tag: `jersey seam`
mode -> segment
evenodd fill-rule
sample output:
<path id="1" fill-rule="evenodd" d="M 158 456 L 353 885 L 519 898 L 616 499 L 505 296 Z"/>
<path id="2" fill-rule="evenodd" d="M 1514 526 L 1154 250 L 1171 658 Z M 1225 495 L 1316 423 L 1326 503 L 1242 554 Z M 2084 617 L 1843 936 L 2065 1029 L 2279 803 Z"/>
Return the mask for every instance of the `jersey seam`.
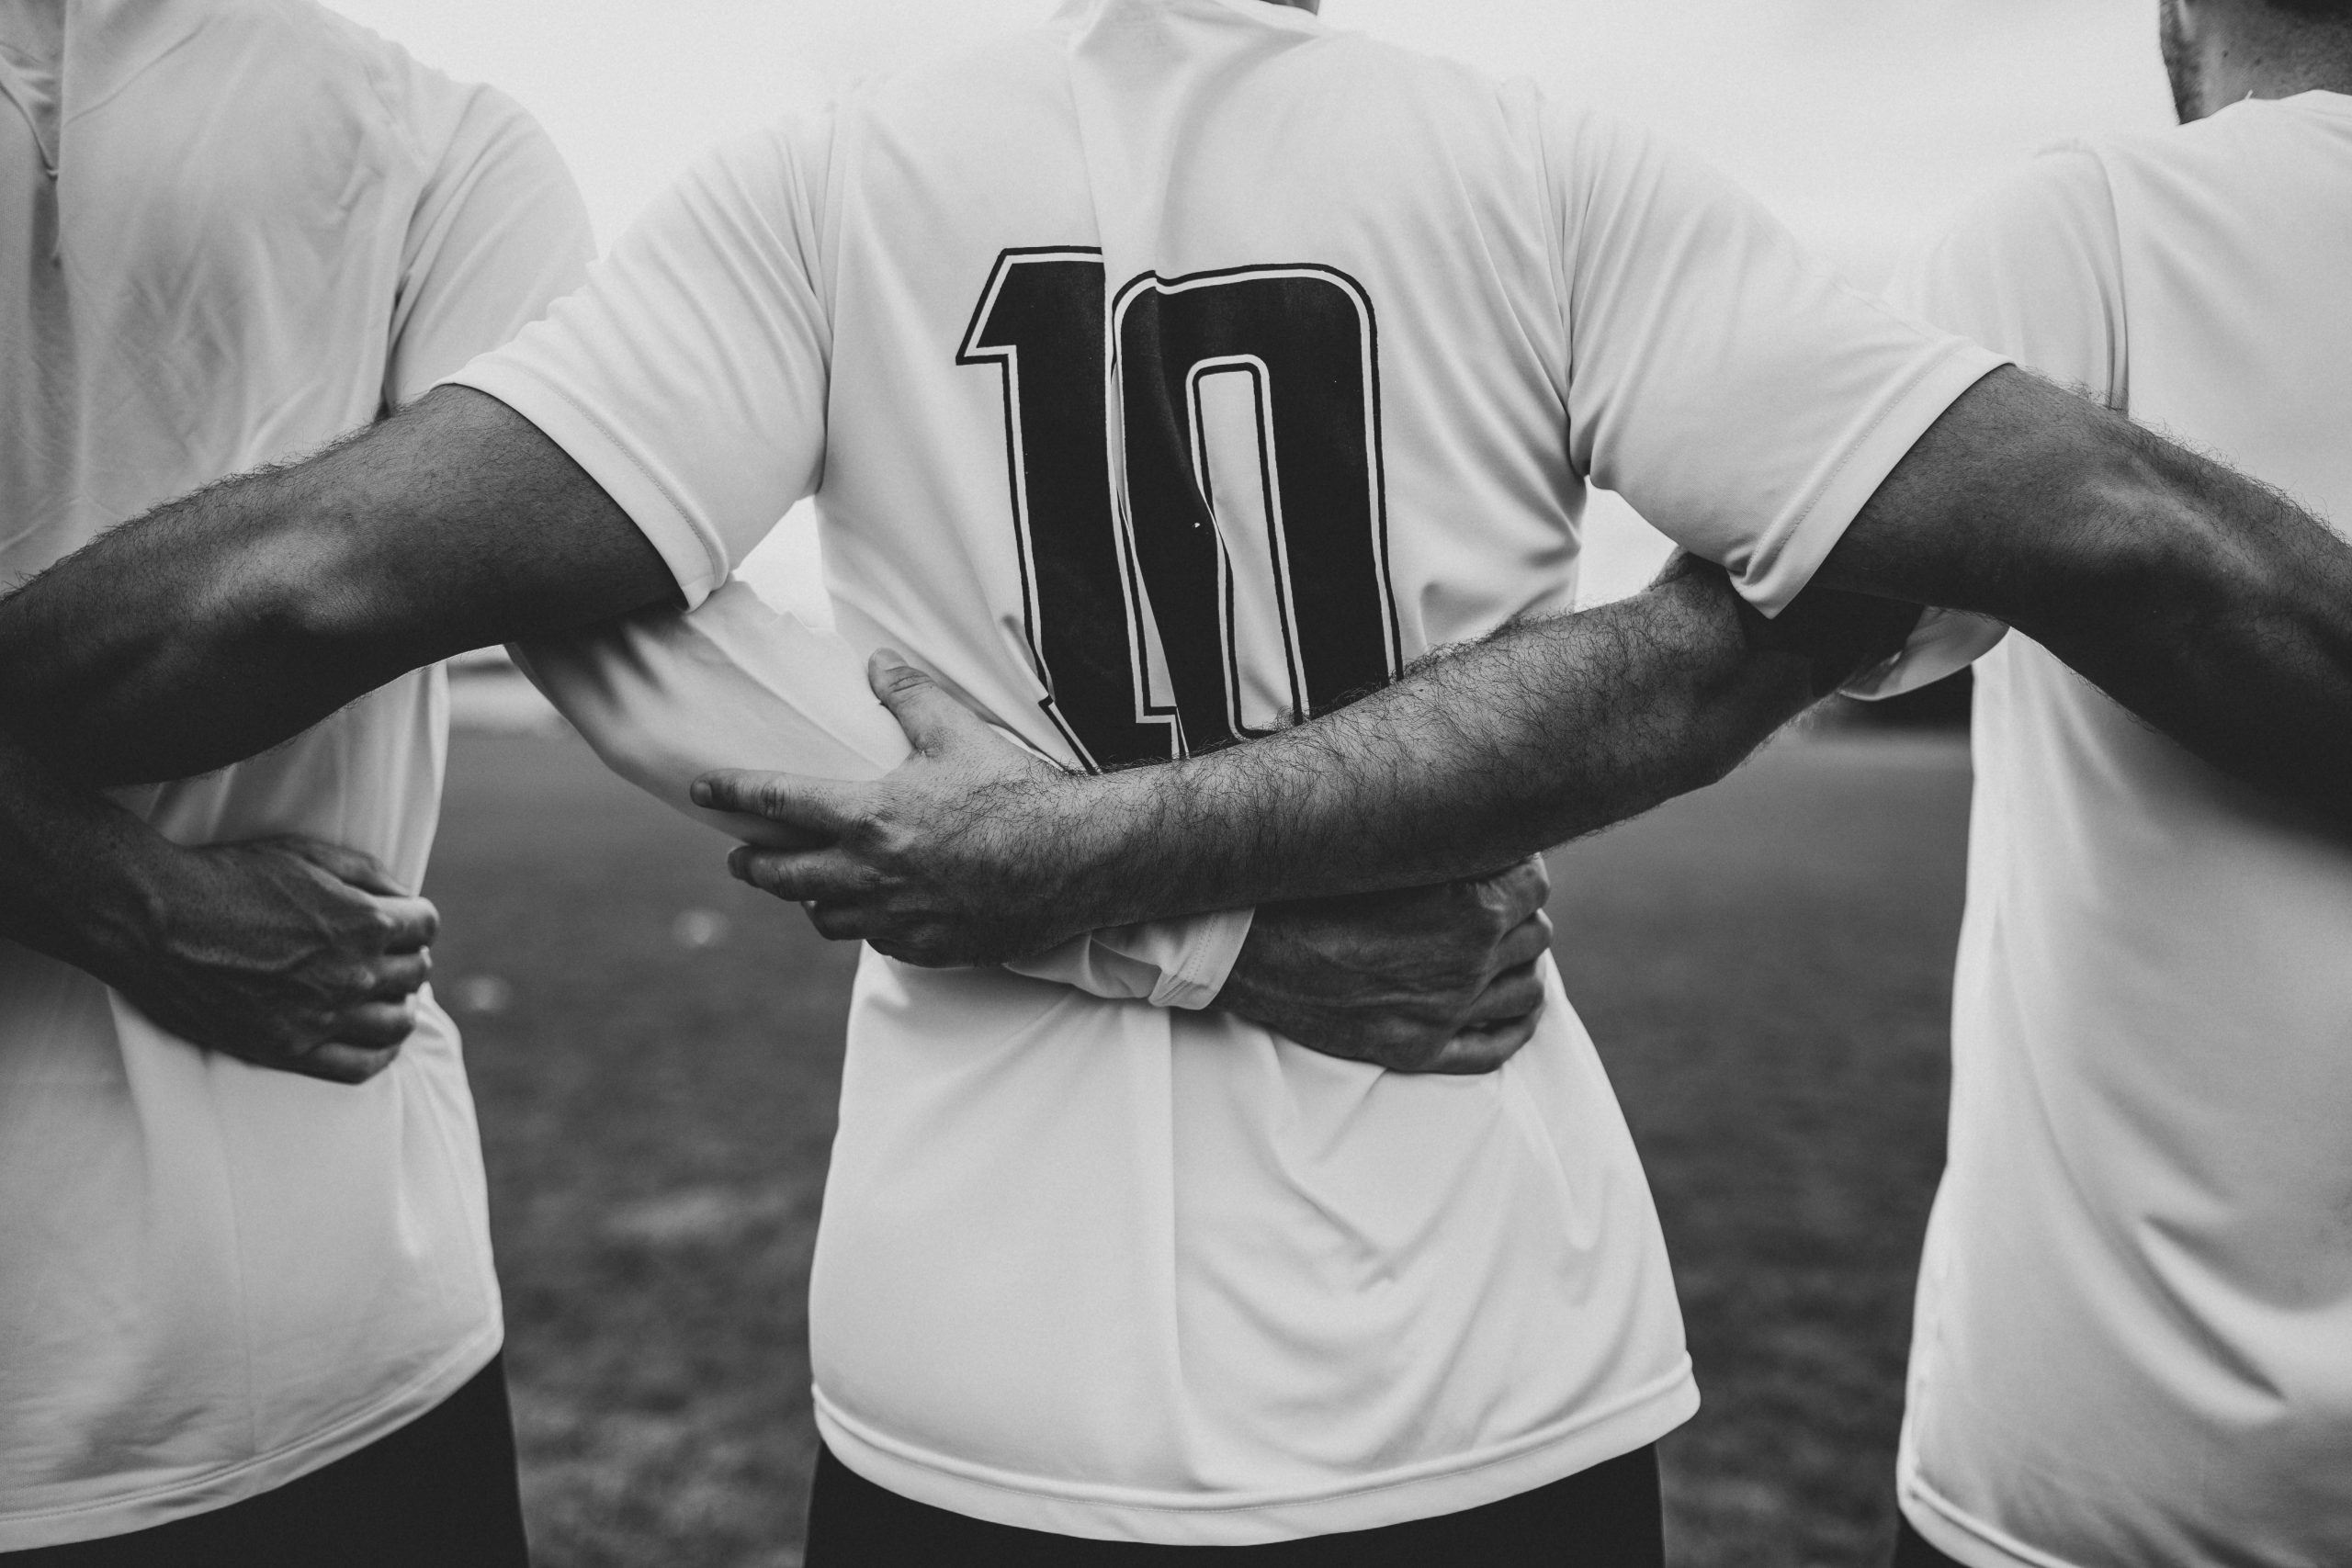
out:
<path id="1" fill-rule="evenodd" d="M 1758 570 L 1740 574 L 1750 581 L 1770 577 L 1790 544 L 1804 534 L 1826 498 L 1833 492 L 1859 457 L 1871 447 L 1878 434 L 1897 412 L 1904 411 L 1929 380 L 1972 345 L 1957 338 L 1949 341 L 1932 359 L 1922 365 L 1900 393 L 1885 400 L 1854 440 L 1847 444 L 1838 461 L 1813 489 L 1805 503 L 1787 526 L 1759 550 L 1756 561 Z M 1849 528 L 1855 517 L 1849 517 L 1845 525 Z"/>
<path id="2" fill-rule="evenodd" d="M 2109 384 L 2102 400 L 2110 409 L 2129 417 L 2131 375 L 2129 348 L 2130 284 L 2124 271 L 2120 213 L 2114 179 L 2103 151 L 2086 144 L 2085 148 L 2098 174 L 2105 198 L 2105 238 L 2111 248 L 2109 255 L 2100 259 L 2111 262 L 2115 291 L 2114 339 L 2109 346 Z"/>
<path id="3" fill-rule="evenodd" d="M 1959 1507 L 1920 1477 L 1916 1461 L 1910 1473 L 1904 1478 L 1904 1493 L 1945 1523 L 1990 1547 L 2035 1568 L 2080 1568 L 2075 1562 L 2029 1546 Z"/>
<path id="4" fill-rule="evenodd" d="M 282 1444 L 274 1450 L 157 1487 L 110 1496 L 100 1501 L 25 1512 L 0 1513 L 0 1524 L 34 1524 L 128 1507 L 209 1486 L 270 1464 L 307 1447 L 322 1446 L 364 1424 L 441 1378 L 487 1346 L 488 1351 L 474 1370 L 479 1372 L 503 1343 L 503 1324 L 493 1321 L 430 1369 L 382 1398 L 329 1426 Z"/>
<path id="5" fill-rule="evenodd" d="M 1120 1511 L 1184 1516 L 1233 1515 L 1343 1501 L 1468 1475 L 1520 1459 L 1668 1397 L 1691 1383 L 1692 1365 L 1686 1351 L 1673 1371 L 1601 1406 L 1481 1453 L 1467 1461 L 1388 1480 L 1239 1502 L 1154 1503 L 1024 1486 L 936 1463 L 912 1445 L 873 1433 L 864 1423 L 847 1416 L 820 1388 L 812 1387 L 813 1400 L 831 1417 L 865 1442 L 904 1462 L 954 1480 L 1012 1496 Z"/>
<path id="6" fill-rule="evenodd" d="M 668 484 L 640 459 L 637 454 L 598 412 L 571 396 L 565 388 L 526 368 L 510 364 L 502 368 L 525 378 L 536 388 L 557 399 L 602 437 L 608 450 L 629 467 L 669 506 L 704 557 L 704 571 L 692 581 L 678 583 L 689 602 L 722 580 L 730 569 L 726 561 L 713 559 L 709 541 Z M 463 371 L 448 379 L 461 385 L 472 385 Z"/>

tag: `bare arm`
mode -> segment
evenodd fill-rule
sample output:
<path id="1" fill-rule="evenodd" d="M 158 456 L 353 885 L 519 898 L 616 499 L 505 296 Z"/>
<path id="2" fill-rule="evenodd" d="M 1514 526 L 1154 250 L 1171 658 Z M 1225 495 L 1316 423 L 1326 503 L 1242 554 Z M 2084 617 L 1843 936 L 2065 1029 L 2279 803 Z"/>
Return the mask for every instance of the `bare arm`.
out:
<path id="1" fill-rule="evenodd" d="M 294 838 L 190 849 L 175 846 L 97 795 L 93 784 L 182 777 L 232 761 L 289 737 L 398 673 L 470 646 L 570 625 L 660 599 L 673 591 L 662 561 L 600 489 L 534 428 L 491 398 L 452 389 L 308 461 L 219 483 L 107 534 L 0 604 L 0 933 L 92 973 L 178 1036 L 272 1066 L 355 1082 L 386 1066 L 414 1021 L 411 998 L 428 974 L 433 908 L 390 884 L 370 859 L 349 850 Z"/>
<path id="2" fill-rule="evenodd" d="M 704 783 L 711 802 L 785 818 L 805 831 L 838 835 L 829 849 L 736 854 L 736 874 L 781 896 L 811 901 L 818 929 L 920 963 L 989 962 L 1060 938 L 1065 923 L 1123 924 L 1130 908 L 1166 912 L 1439 883 L 1513 861 L 1718 779 L 1782 724 L 1855 670 L 1899 644 L 1917 609 L 1825 592 L 1769 622 L 1740 601 L 1719 569 L 1682 557 L 1643 594 L 1599 609 L 1521 625 L 1476 645 L 1424 659 L 1395 684 L 1336 713 L 1276 735 L 1182 762 L 1088 778 L 1066 777 L 992 741 L 917 672 L 876 658 L 876 686 L 907 728 L 917 754 L 904 769 L 872 785 L 846 785 L 759 773 L 718 774 Z"/>
<path id="3" fill-rule="evenodd" d="M 674 581 L 657 552 L 604 491 L 531 423 L 485 394 L 446 387 L 374 428 L 303 462 L 222 481 L 108 533 L 0 604 L 0 727 L 39 745 L 90 783 L 140 782 L 187 776 L 243 758 L 288 738 L 400 673 L 468 649 L 568 629 L 675 597 Z"/>
<path id="4" fill-rule="evenodd" d="M 1815 581 L 1833 587 L 1990 615 L 2033 637 L 2140 717 L 2218 768 L 2310 809 L 2339 828 L 2352 826 L 2352 544 L 2261 483 L 2178 447 L 2106 409 L 2016 369 L 1991 376 L 1933 426 L 1890 475 L 1825 562 Z"/>
<path id="5" fill-rule="evenodd" d="M 1434 660 L 1358 705 L 1261 741 L 1159 768 L 1091 779 L 1018 777 L 977 746 L 922 753 L 890 779 L 855 789 L 761 777 L 712 780 L 715 795 L 836 836 L 831 849 L 741 858 L 738 872 L 786 897 L 815 900 L 819 927 L 926 962 L 962 962 L 1084 927 L 1238 903 L 1438 880 L 1508 860 L 1620 819 L 1720 776 L 1812 695 L 1814 666 L 1776 645 L 1803 635 L 1800 608 L 1764 625 L 1716 578 L 1689 570 L 1617 605 L 1516 627 Z M 1981 380 L 1904 457 L 1834 550 L 1799 605 L 1824 589 L 1974 610 L 2016 625 L 2208 761 L 2344 822 L 2352 819 L 2352 547 L 2278 496 L 2018 371 Z"/>
<path id="6" fill-rule="evenodd" d="M 435 916 L 431 905 L 392 886 L 373 861 L 358 852 L 294 838 L 191 849 L 173 844 L 130 814 L 69 783 L 24 748 L 0 737 L 0 936 L 74 965 L 113 987 L 150 1018 L 181 1038 L 263 1065 L 341 1082 L 361 1082 L 390 1064 L 414 1024 L 413 994 L 427 977 Z"/>

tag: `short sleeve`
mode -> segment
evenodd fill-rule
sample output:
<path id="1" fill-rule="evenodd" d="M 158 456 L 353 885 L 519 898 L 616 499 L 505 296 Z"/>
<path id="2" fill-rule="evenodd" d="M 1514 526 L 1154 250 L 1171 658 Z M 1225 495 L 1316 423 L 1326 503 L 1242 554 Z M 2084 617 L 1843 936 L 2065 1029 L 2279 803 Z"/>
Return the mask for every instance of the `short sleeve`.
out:
<path id="1" fill-rule="evenodd" d="M 1695 554 L 1726 567 L 1740 592 L 1767 614 L 1778 614 L 1802 589 L 1889 471 L 1959 395 L 2002 362 L 1998 355 L 1927 325 L 1846 286 L 1747 195 L 1698 161 L 1641 131 L 1602 118 L 1546 110 L 1544 155 L 1556 209 L 1557 282 L 1568 318 L 1569 456 L 1596 483 L 1623 494 L 1648 521 Z"/>
<path id="2" fill-rule="evenodd" d="M 516 662 L 611 769 L 673 808 L 748 842 L 772 841 L 773 824 L 699 808 L 689 797 L 692 781 L 716 767 L 760 768 L 857 781 L 881 777 L 909 756 L 905 736 L 867 688 L 861 657 L 835 633 L 817 631 L 763 602 L 745 581 L 725 583 L 693 610 L 656 609 L 513 649 Z M 1253 911 L 1241 909 L 1097 931 L 1006 967 L 1102 998 L 1191 1010 L 1207 1007 L 1222 990 L 1252 924 Z"/>
<path id="3" fill-rule="evenodd" d="M 626 511 L 664 557 L 689 606 L 700 603 L 820 479 L 830 342 L 814 269 L 816 207 L 801 168 L 823 164 L 820 126 L 758 132 L 712 152 L 648 209 L 582 288 L 505 347 L 473 361 L 450 378 L 505 401 L 565 449 Z"/>
<path id="4" fill-rule="evenodd" d="M 438 126 L 423 149 L 429 164 L 403 250 L 383 397 L 393 407 L 412 400 L 477 355 L 505 343 L 582 282 L 594 250 L 588 215 L 573 178 L 548 137 L 517 104 L 488 88 L 457 86 L 435 79 L 432 85 L 458 100 L 445 132 Z"/>
<path id="5" fill-rule="evenodd" d="M 2110 188 L 2103 166 L 2090 151 L 2076 145 L 2045 153 L 2007 183 L 1968 209 L 1949 231 L 1900 271 L 1889 295 L 1896 304 L 1939 327 L 1970 338 L 2038 373 L 2116 409 L 2125 406 L 2128 391 L 2120 243 Z"/>
<path id="6" fill-rule="evenodd" d="M 2120 244 L 2111 193 L 2103 166 L 2089 150 L 2075 145 L 2044 153 L 2013 179 L 1967 209 L 1950 230 L 1901 270 L 1890 293 L 1895 303 L 1939 327 L 1965 335 L 2058 383 L 2120 411 L 2129 400 Z M 2007 629 L 1996 621 L 1959 611 L 1929 610 L 1898 656 L 1847 684 L 1848 694 L 1871 699 L 1894 695 L 1951 674 L 1996 646 Z"/>

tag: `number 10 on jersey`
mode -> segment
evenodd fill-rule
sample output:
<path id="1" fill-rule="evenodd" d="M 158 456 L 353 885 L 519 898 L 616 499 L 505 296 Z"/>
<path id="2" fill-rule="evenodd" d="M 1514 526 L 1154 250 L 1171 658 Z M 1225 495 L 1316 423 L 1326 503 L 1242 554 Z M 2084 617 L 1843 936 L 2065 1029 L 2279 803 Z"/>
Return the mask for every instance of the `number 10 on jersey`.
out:
<path id="1" fill-rule="evenodd" d="M 1125 285 L 1105 310 L 1106 274 L 1099 251 L 1069 247 L 1004 252 L 980 299 L 956 362 L 1001 368 L 1012 510 L 1023 577 L 1024 631 L 1047 694 L 1042 704 L 1090 768 L 1168 758 L 1263 731 L 1286 712 L 1310 716 L 1393 678 L 1401 662 L 1388 570 L 1374 312 L 1363 288 L 1338 270 L 1314 265 L 1259 266 L 1164 279 L 1148 273 Z"/>

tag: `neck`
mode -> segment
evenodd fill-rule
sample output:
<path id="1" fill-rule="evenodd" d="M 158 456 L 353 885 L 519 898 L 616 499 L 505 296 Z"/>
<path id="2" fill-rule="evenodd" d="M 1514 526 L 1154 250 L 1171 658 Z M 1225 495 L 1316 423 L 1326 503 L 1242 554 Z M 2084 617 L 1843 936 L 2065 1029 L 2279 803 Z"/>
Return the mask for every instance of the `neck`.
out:
<path id="1" fill-rule="evenodd" d="M 2179 106 L 2185 119 L 2201 118 L 2245 98 L 2278 99 L 2313 90 L 2352 93 L 2352 24 L 2312 21 L 2278 10 L 2261 0 L 2238 0 L 2238 4 L 2218 6 L 2205 2 L 2215 14 L 2188 44 L 2196 61 L 2194 90 Z"/>

